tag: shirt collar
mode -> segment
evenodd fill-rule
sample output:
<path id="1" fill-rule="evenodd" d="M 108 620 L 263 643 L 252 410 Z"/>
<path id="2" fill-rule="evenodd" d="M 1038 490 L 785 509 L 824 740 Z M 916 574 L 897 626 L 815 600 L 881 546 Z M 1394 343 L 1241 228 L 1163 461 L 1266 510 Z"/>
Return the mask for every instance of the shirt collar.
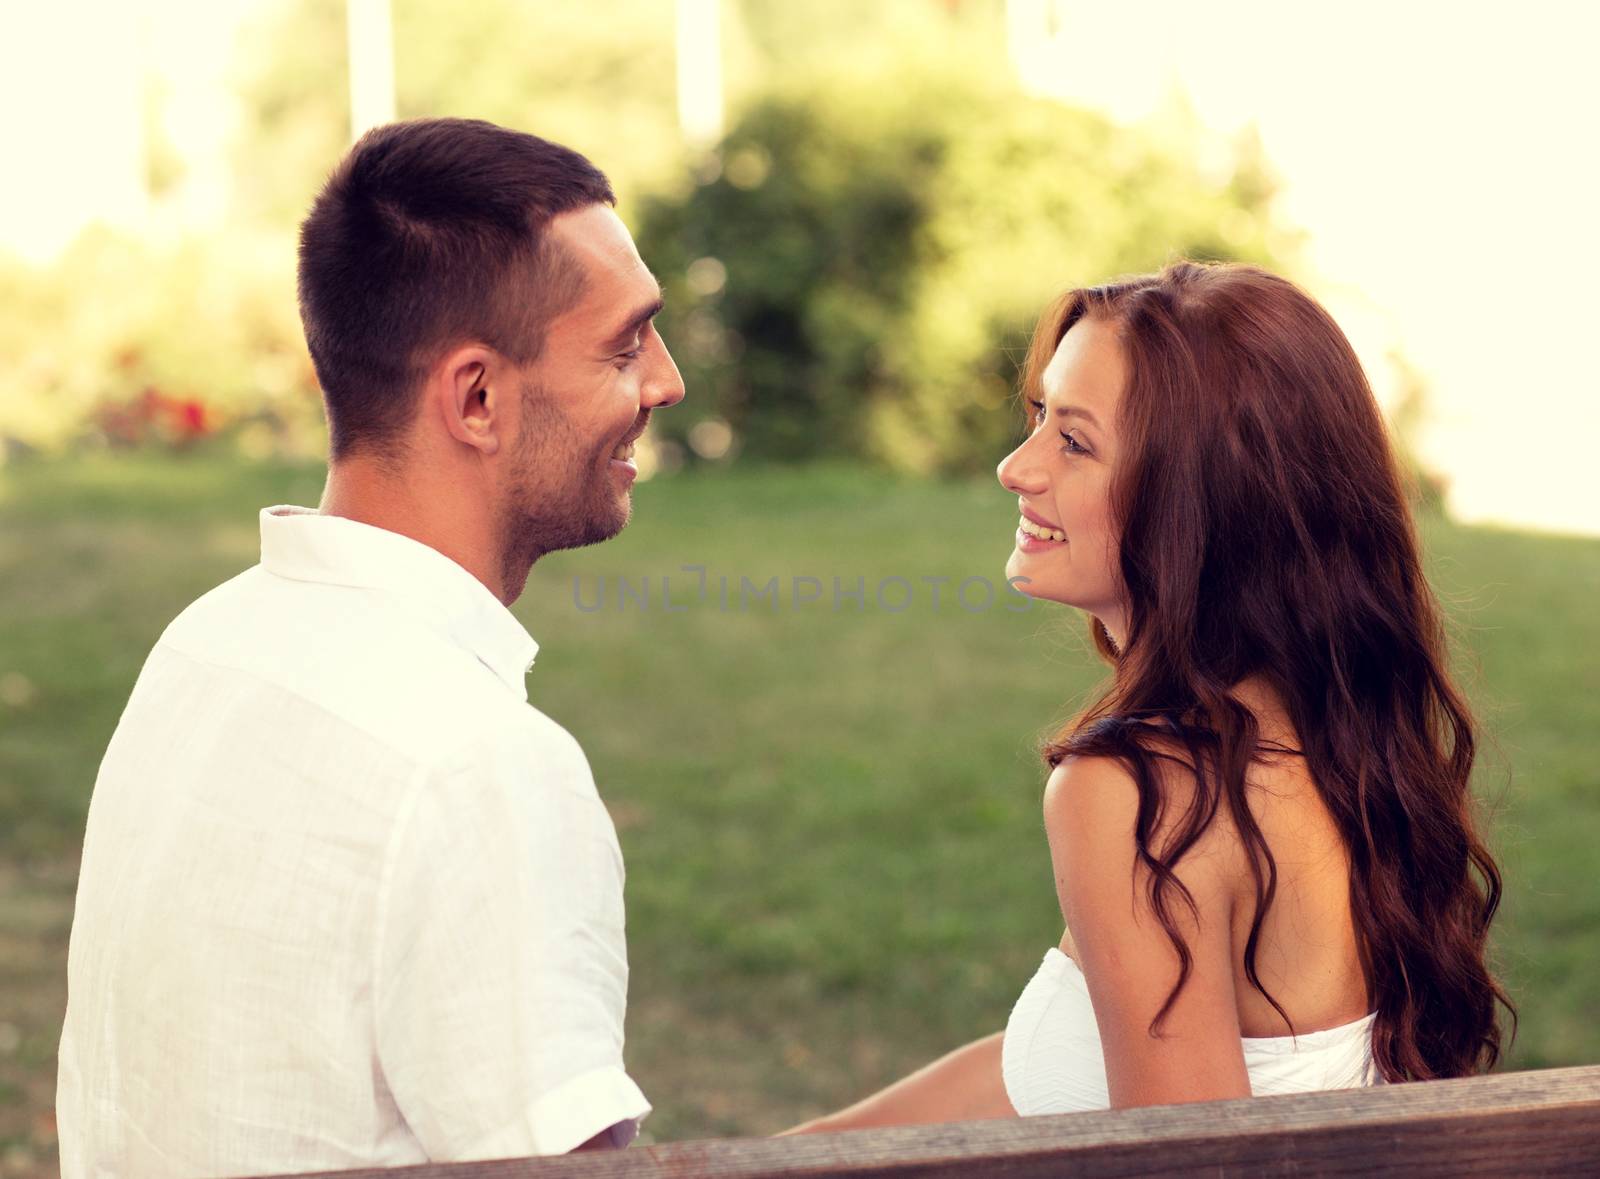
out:
<path id="1" fill-rule="evenodd" d="M 399 533 L 303 507 L 280 505 L 261 510 L 262 567 L 275 574 L 293 580 L 375 589 L 399 599 L 479 659 L 526 702 L 525 676 L 530 669 L 539 646 L 517 619 L 482 582 L 457 563 L 431 547 Z"/>

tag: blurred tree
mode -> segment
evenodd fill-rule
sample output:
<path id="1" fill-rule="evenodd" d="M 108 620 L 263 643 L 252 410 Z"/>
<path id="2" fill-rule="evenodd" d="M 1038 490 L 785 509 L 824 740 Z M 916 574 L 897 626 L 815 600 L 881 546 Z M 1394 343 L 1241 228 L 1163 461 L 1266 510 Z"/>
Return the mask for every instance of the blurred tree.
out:
<path id="1" fill-rule="evenodd" d="M 699 411 L 727 418 L 750 453 L 771 459 L 842 453 L 918 472 L 986 469 L 1003 453 L 1019 422 L 1004 412 L 1032 321 L 1051 297 L 1066 287 L 1158 267 L 1177 256 L 1250 260 L 1281 267 L 1295 243 L 1273 223 L 1271 173 L 1247 139 L 1232 149 L 1219 172 L 1216 147 L 1116 125 L 1093 113 L 1023 96 L 1011 86 L 997 47 L 965 35 L 965 17 L 933 14 L 915 52 L 877 50 L 867 70 L 862 52 L 792 68 L 734 124 L 716 160 L 700 167 L 700 184 L 646 200 L 640 223 L 640 246 L 670 291 L 663 330 L 683 365 Z M 662 426 L 686 430 L 698 413 L 690 412 Z"/>
<path id="2" fill-rule="evenodd" d="M 1427 381 L 1402 349 L 1390 348 L 1387 358 L 1398 378 L 1394 402 L 1387 416 L 1396 455 L 1407 483 L 1407 490 L 1415 504 L 1432 515 L 1444 514 L 1448 480 L 1422 458 L 1422 440 L 1432 419 L 1431 390 Z"/>
<path id="3" fill-rule="evenodd" d="M 345 60 L 348 53 L 343 0 L 290 0 L 263 7 L 254 27 L 241 39 L 240 59 L 242 122 L 233 144 L 236 212 L 241 220 L 283 227 L 293 226 L 303 215 L 317 187 L 346 148 L 350 116 Z"/>
<path id="4" fill-rule="evenodd" d="M 482 118 L 533 132 L 582 150 L 606 170 L 624 198 L 665 178 L 681 164 L 682 148 L 675 120 L 672 9 L 658 0 L 609 0 L 602 10 L 578 5 L 534 5 L 498 0 L 462 5 L 449 0 L 406 0 L 393 6 L 398 117 L 453 116 Z M 243 216 L 287 227 L 297 225 L 324 177 L 348 147 L 347 38 L 343 0 L 284 0 L 266 11 L 241 52 L 245 119 L 235 147 Z"/>

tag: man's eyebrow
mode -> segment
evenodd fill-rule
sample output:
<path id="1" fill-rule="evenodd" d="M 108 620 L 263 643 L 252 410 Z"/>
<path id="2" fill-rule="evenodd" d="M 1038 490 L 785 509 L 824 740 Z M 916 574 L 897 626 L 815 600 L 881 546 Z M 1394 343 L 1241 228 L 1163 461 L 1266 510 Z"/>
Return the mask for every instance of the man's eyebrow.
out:
<path id="1" fill-rule="evenodd" d="M 1054 413 L 1058 417 L 1064 417 L 1073 416 L 1080 417 L 1092 426 L 1100 427 L 1100 423 L 1093 413 L 1081 406 L 1069 405 L 1056 406 Z M 1037 398 L 1031 398 L 1031 403 L 1042 408 L 1044 407 L 1044 402 Z"/>
<path id="2" fill-rule="evenodd" d="M 608 354 L 624 350 L 630 346 L 644 326 L 654 318 L 664 308 L 664 301 L 658 294 L 657 298 L 651 303 L 633 312 L 623 326 L 602 344 L 601 350 Z"/>

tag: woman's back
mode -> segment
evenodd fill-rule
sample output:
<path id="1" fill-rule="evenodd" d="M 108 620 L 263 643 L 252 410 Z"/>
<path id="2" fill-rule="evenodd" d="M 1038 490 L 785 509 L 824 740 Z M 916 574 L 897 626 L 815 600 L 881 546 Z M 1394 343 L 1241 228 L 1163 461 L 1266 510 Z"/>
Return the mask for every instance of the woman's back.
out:
<path id="1" fill-rule="evenodd" d="M 1299 755 L 1275 755 L 1251 768 L 1247 778 L 1249 806 L 1275 864 L 1277 877 L 1273 901 L 1266 911 L 1256 948 L 1256 970 L 1261 983 L 1289 1016 L 1295 1033 L 1339 1026 L 1364 1016 L 1371 1010 L 1350 907 L 1349 858 L 1338 830 Z M 1230 921 L 1235 990 L 1242 1034 L 1251 1038 L 1290 1034 L 1284 1019 L 1247 976 L 1245 953 L 1256 905 L 1246 849 L 1231 818 L 1220 813 L 1191 855 L 1220 858 L 1233 885 Z M 1080 960 L 1070 930 L 1065 931 L 1059 948 L 1069 959 Z"/>
<path id="2" fill-rule="evenodd" d="M 1180 1019 L 1179 1038 L 1231 1015 L 1250 1092 L 1289 1092 L 1372 1084 L 1380 1079 L 1372 1058 L 1372 1012 L 1351 912 L 1349 859 L 1340 833 L 1296 748 L 1292 730 L 1273 691 L 1257 682 L 1236 686 L 1233 695 L 1253 715 L 1263 751 L 1246 772 L 1246 806 L 1276 870 L 1271 900 L 1256 931 L 1251 979 L 1249 948 L 1259 895 L 1241 825 L 1223 806 L 1173 864 L 1191 897 L 1195 954 L 1190 985 L 1204 993 L 1210 1016 Z M 1116 898 L 1130 895 L 1106 884 L 1107 871 L 1081 864 L 1084 846 L 1104 847 L 1119 837 L 1106 823 L 1105 797 L 1135 790 L 1125 771 L 1106 759 L 1072 763 L 1053 774 L 1045 798 L 1046 824 L 1057 866 L 1063 913 L 1083 915 L 1083 936 L 1094 940 L 1080 949 L 1070 928 L 1044 960 L 1013 1008 L 1003 1043 L 1003 1078 L 1013 1105 L 1024 1114 L 1102 1108 L 1109 1104 L 1106 1064 L 1095 1000 L 1103 1007 L 1122 1005 L 1129 977 L 1167 968 L 1163 958 L 1141 960 L 1139 901 L 1129 906 Z M 1161 781 L 1166 813 L 1154 819 L 1148 839 L 1159 848 L 1178 831 L 1199 796 L 1178 743 L 1153 742 L 1166 759 Z"/>
<path id="3" fill-rule="evenodd" d="M 1277 878 L 1273 903 L 1266 910 L 1257 943 L 1255 966 L 1261 984 L 1288 1016 L 1296 1033 L 1339 1026 L 1366 1015 L 1372 1009 L 1351 912 L 1349 855 L 1339 831 L 1299 755 L 1279 755 L 1253 766 L 1247 776 L 1247 803 L 1271 855 Z M 1256 903 L 1245 849 L 1229 823 L 1218 832 L 1230 841 L 1238 890 L 1232 921 L 1236 989 L 1242 1034 L 1261 1037 L 1289 1034 L 1283 1017 L 1250 981 L 1243 963 Z"/>

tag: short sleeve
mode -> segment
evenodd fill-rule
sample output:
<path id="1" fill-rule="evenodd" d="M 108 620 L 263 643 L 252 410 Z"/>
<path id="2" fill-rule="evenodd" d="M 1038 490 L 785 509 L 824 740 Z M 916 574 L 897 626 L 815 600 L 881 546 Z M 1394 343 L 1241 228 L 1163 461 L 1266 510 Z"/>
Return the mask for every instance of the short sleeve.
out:
<path id="1" fill-rule="evenodd" d="M 419 776 L 395 822 L 380 901 L 374 969 L 374 1004 L 379 1065 L 400 1112 L 430 1159 L 450 1161 L 563 1153 L 609 1129 L 620 1144 L 630 1140 L 650 1106 L 622 1066 L 627 977 L 621 853 L 580 747 L 562 728 L 529 708 L 528 720 L 486 737 L 444 765 Z"/>

